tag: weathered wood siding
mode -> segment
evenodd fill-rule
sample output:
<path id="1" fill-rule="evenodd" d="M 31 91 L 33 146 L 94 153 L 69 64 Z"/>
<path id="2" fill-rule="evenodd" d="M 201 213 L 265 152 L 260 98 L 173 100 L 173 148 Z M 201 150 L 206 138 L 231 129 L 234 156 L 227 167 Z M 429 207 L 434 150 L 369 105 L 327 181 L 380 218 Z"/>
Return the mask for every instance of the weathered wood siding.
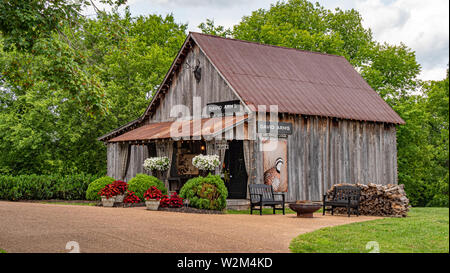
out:
<path id="1" fill-rule="evenodd" d="M 294 131 L 292 135 L 288 137 L 288 175 L 289 187 L 286 199 L 290 201 L 301 200 L 321 200 L 321 196 L 334 184 L 341 183 L 356 183 L 397 184 L 397 170 L 396 127 L 390 124 L 344 120 L 339 120 L 327 118 L 290 116 L 283 121 L 292 122 Z M 262 162 L 260 155 L 257 160 Z"/>
<path id="2" fill-rule="evenodd" d="M 199 47 L 195 46 L 188 54 L 183 62 L 180 71 L 174 75 L 171 86 L 161 102 L 147 122 L 150 123 L 175 120 L 177 117 L 170 117 L 170 113 L 174 105 L 184 105 L 188 107 L 192 117 L 193 113 L 193 97 L 201 97 L 201 110 L 203 110 L 207 103 L 219 102 L 223 101 L 238 100 L 238 98 L 209 61 Z M 201 74 L 201 79 L 198 84 L 195 78 L 192 70 L 187 68 L 186 63 L 193 67 L 197 64 L 197 60 L 200 60 Z"/>
<path id="3" fill-rule="evenodd" d="M 128 149 L 129 144 L 109 143 L 107 145 L 107 175 L 116 179 L 120 179 L 126 181 L 128 181 L 133 178 L 136 174 L 141 173 L 149 173 L 143 169 L 143 162 L 148 156 L 149 151 L 147 145 L 133 145 Z M 122 169 L 125 163 L 126 173 L 124 177 L 122 174 Z M 127 156 L 126 160 L 123 159 Z M 124 154 L 128 152 L 128 155 Z"/>
<path id="4" fill-rule="evenodd" d="M 109 176 L 115 178 L 118 176 L 120 163 L 119 159 L 120 157 L 120 152 L 119 143 L 108 143 L 107 146 L 107 176 Z"/>

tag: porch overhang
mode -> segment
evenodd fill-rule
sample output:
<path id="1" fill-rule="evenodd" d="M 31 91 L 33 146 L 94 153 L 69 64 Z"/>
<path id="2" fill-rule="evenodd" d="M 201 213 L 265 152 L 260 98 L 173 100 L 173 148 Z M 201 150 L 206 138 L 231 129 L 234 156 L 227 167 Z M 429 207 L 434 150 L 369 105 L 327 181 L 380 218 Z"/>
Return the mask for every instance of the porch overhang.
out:
<path id="1" fill-rule="evenodd" d="M 147 124 L 108 140 L 108 142 L 143 142 L 161 139 L 171 139 L 175 140 L 184 139 L 190 139 L 213 138 L 218 136 L 234 128 L 240 127 L 238 135 L 239 139 L 248 139 L 248 127 L 246 123 L 248 119 L 247 114 L 242 116 L 231 116 L 208 118 L 199 119 L 181 120 L 165 122 Z"/>

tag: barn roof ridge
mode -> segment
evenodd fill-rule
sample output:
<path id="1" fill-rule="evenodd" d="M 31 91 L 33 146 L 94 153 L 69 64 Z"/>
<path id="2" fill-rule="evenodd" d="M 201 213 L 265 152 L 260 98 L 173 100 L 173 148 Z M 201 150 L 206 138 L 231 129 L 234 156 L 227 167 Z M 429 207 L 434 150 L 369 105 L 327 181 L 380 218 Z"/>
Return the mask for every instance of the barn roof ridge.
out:
<path id="1" fill-rule="evenodd" d="M 343 58 L 345 59 L 345 57 L 341 55 L 333 54 L 322 52 L 314 51 L 310 51 L 302 49 L 288 47 L 269 44 L 260 43 L 253 41 L 244 40 L 228 37 L 217 36 L 215 35 L 203 33 L 189 31 L 190 34 L 207 36 L 209 37 L 227 40 L 252 44 L 254 45 L 265 46 L 282 49 L 292 50 L 301 52 L 309 54 L 315 54 L 334 57 Z"/>

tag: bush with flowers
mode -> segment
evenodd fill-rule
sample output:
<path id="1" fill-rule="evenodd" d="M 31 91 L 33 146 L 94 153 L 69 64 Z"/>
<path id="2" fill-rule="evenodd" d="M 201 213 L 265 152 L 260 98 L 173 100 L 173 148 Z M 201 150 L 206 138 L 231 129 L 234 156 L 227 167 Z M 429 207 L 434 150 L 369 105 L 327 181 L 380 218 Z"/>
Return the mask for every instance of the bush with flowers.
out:
<path id="1" fill-rule="evenodd" d="M 172 194 L 169 200 L 169 207 L 174 208 L 181 208 L 183 205 L 183 198 L 181 198 L 176 192 Z"/>
<path id="2" fill-rule="evenodd" d="M 126 197 L 124 198 L 123 203 L 138 203 L 140 202 L 140 198 L 132 191 L 127 191 L 126 193 Z"/>
<path id="3" fill-rule="evenodd" d="M 126 182 L 119 180 L 117 180 L 112 183 L 115 188 L 119 191 L 119 194 L 123 194 L 127 191 L 128 185 Z"/>
<path id="4" fill-rule="evenodd" d="M 144 199 L 149 200 L 149 199 L 153 199 L 160 200 L 162 197 L 162 193 L 157 187 L 153 186 L 152 185 L 144 194 Z"/>
<path id="5" fill-rule="evenodd" d="M 121 193 L 120 192 L 113 184 L 108 184 L 102 189 L 98 192 L 99 197 L 100 196 L 103 196 L 107 198 L 108 199 L 117 195 Z"/>
<path id="6" fill-rule="evenodd" d="M 162 208 L 168 208 L 170 204 L 170 199 L 168 195 L 163 195 L 160 201 L 160 205 L 158 205 Z"/>
<path id="7" fill-rule="evenodd" d="M 137 174 L 135 177 L 128 182 L 128 190 L 135 192 L 138 197 L 142 200 L 144 199 L 144 194 L 147 190 L 153 186 L 157 187 L 162 193 L 163 194 L 167 194 L 167 190 L 163 182 L 157 178 L 153 176 L 151 176 L 144 174 Z"/>
<path id="8" fill-rule="evenodd" d="M 113 183 L 115 179 L 111 177 L 105 176 L 106 177 L 101 177 L 95 180 L 88 185 L 88 187 L 86 191 L 86 199 L 89 200 L 101 200 L 100 195 L 98 195 L 98 192 L 103 189 L 106 185 Z"/>

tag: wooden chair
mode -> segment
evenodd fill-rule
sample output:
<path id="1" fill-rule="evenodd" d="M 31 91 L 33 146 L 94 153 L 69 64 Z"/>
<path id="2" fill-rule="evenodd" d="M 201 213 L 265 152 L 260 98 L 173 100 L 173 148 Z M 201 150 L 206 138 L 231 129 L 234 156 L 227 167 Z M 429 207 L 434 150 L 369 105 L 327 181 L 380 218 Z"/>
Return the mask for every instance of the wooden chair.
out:
<path id="1" fill-rule="evenodd" d="M 282 193 L 274 193 L 272 186 L 263 184 L 249 184 L 249 190 L 251 210 L 252 215 L 254 207 L 259 206 L 260 214 L 262 216 L 262 210 L 263 206 L 271 206 L 273 209 L 273 214 L 275 214 L 276 210 L 282 210 L 285 216 L 285 195 Z M 274 196 L 281 196 L 281 200 L 276 200 Z M 276 205 L 281 205 L 281 208 L 277 208 Z"/>

